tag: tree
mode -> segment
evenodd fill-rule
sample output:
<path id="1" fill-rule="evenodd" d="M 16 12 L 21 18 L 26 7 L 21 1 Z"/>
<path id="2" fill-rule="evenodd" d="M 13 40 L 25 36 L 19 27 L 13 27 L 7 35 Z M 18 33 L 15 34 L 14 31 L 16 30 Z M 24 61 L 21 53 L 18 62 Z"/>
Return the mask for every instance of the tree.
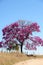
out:
<path id="1" fill-rule="evenodd" d="M 2 30 L 3 34 L 3 39 L 5 40 L 5 44 L 9 47 L 11 47 L 9 46 L 11 42 L 14 44 L 14 39 L 16 38 L 20 43 L 21 47 L 21 51 L 22 53 L 22 48 L 24 40 L 28 38 L 28 40 L 29 38 L 30 40 L 29 35 L 32 35 L 32 32 L 36 32 L 34 31 L 39 32 L 40 31 L 39 26 L 37 23 L 33 23 L 29 24 L 28 25 L 23 22 L 27 22 L 26 21 L 20 20 L 16 22 L 8 26 L 7 26 Z M 23 24 L 21 26 L 19 23 L 19 22 Z M 12 47 L 12 45 L 10 46 Z M 24 24 L 25 24 L 25 25 L 24 26 Z"/>

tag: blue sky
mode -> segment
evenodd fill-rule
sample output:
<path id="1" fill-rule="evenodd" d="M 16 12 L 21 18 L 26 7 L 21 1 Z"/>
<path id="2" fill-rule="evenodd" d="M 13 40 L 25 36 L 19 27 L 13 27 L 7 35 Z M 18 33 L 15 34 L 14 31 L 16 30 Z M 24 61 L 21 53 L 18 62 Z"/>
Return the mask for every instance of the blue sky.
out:
<path id="1" fill-rule="evenodd" d="M 34 35 L 38 35 L 39 36 L 43 39 L 43 0 L 0 0 L 0 42 L 2 39 L 2 30 L 5 26 L 10 24 L 20 19 L 27 20 L 34 22 L 37 22 L 40 26 L 40 28 L 41 32 L 39 33 L 34 33 Z"/>

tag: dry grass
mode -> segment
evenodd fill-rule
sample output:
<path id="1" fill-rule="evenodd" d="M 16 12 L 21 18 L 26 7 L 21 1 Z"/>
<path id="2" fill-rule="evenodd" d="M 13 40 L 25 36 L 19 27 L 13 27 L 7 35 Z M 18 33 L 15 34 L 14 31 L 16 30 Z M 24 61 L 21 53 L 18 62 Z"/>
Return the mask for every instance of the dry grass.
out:
<path id="1" fill-rule="evenodd" d="M 23 54 L 16 52 L 17 53 L 12 52 L 14 53 L 0 53 L 0 65 L 12 65 L 18 62 L 26 60 L 39 58 L 43 58 L 43 56 L 27 56 Z"/>
<path id="2" fill-rule="evenodd" d="M 28 59 L 28 57 L 26 55 L 18 53 L 18 52 L 14 53 L 0 53 L 0 65 L 12 65 L 16 63 L 17 62 L 23 61 Z"/>

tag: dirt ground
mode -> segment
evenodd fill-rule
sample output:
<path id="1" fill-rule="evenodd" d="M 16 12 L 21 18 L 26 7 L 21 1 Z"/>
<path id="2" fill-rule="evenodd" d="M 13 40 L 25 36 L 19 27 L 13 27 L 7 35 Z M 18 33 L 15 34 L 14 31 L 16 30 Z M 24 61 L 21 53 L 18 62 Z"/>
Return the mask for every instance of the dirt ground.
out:
<path id="1" fill-rule="evenodd" d="M 34 58 L 36 59 L 32 59 L 21 62 L 14 64 L 15 65 L 43 65 L 43 58 Z"/>

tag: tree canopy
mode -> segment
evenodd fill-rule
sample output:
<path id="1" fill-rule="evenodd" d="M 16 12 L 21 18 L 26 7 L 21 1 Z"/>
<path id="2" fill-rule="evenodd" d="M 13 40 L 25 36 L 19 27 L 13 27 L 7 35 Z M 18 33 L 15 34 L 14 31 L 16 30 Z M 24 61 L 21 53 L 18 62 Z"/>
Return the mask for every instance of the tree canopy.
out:
<path id="1" fill-rule="evenodd" d="M 31 37 L 33 32 L 40 32 L 40 27 L 36 22 L 34 23 L 30 23 L 29 20 L 27 25 L 27 21 L 21 20 L 16 21 L 18 22 L 14 22 L 14 23 L 7 26 L 2 30 L 3 34 L 3 39 L 6 41 L 2 43 L 4 44 L 2 45 L 7 45 L 8 47 L 12 47 L 12 46 L 13 45 L 15 41 L 14 40 L 15 38 L 20 42 L 21 48 L 22 49 L 23 43 L 27 38 L 33 41 L 32 45 L 33 43 L 33 45 L 30 47 L 35 46 L 35 50 L 36 49 L 36 45 L 39 45 L 40 44 L 43 45 L 42 42 L 43 44 L 43 41 L 40 37 L 36 36 L 35 37 Z M 28 44 L 25 46 L 28 47 L 28 50 L 30 46 L 28 45 L 30 44 Z M 13 44 L 11 45 L 10 44 L 11 42 Z M 22 52 L 22 50 L 20 51 Z M 31 36 L 30 37 L 30 35 L 31 35 Z M 16 44 L 16 43 L 15 42 L 15 44 Z"/>

